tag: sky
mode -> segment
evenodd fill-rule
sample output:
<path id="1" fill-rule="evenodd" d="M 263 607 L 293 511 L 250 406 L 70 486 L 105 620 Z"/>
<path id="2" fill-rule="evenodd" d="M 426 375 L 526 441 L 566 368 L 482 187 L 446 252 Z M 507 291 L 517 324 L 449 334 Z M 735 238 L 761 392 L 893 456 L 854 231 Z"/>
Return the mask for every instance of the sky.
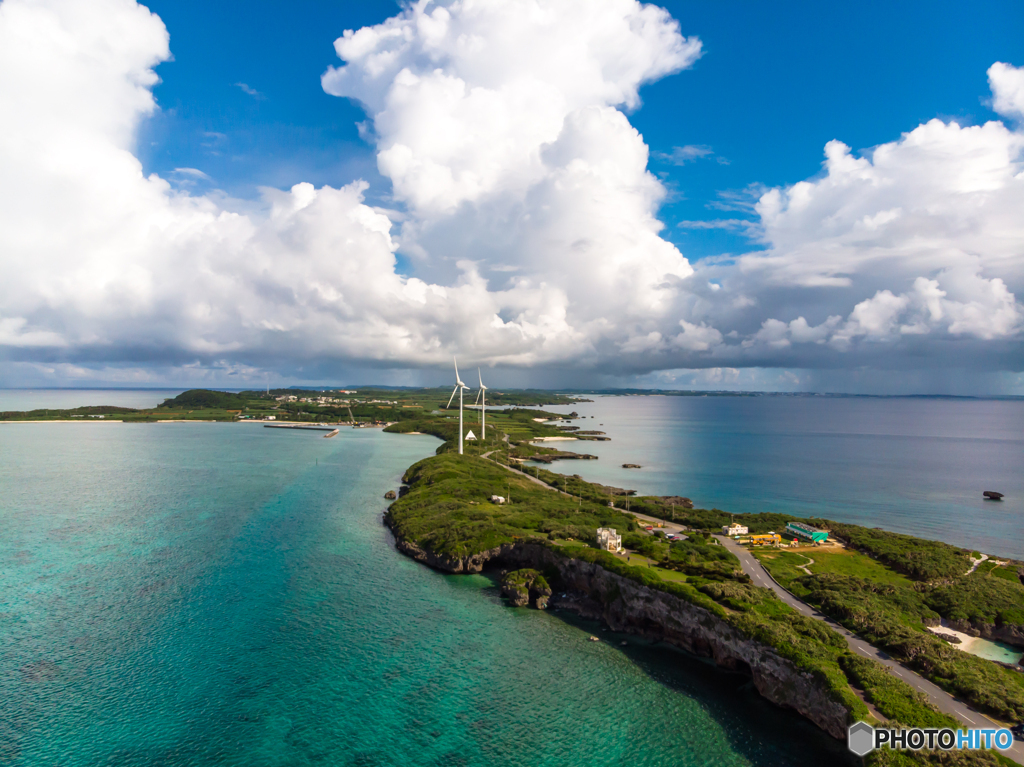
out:
<path id="1" fill-rule="evenodd" d="M 451 357 L 492 369 L 506 385 L 843 391 L 869 393 L 1024 394 L 1024 156 L 1024 7 L 1018 2 L 857 4 L 719 2 L 646 5 L 628 0 L 469 0 L 458 2 L 222 2 L 102 0 L 3 0 L 0 4 L 0 386 L 357 383 L 429 384 L 447 382 Z"/>

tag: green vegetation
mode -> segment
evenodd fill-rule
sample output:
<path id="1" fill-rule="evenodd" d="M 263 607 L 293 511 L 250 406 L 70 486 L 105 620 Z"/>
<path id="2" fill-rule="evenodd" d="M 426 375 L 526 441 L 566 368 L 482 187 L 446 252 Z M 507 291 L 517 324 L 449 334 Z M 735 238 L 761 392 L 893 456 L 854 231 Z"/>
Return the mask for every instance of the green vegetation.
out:
<path id="1" fill-rule="evenodd" d="M 452 455 L 456 433 L 452 419 L 435 413 L 396 425 L 392 430 L 429 432 L 449 441 L 438 449 L 439 456 L 414 465 L 406 476 L 413 489 L 393 505 L 388 515 L 397 535 L 448 557 L 466 557 L 511 541 L 533 541 L 565 556 L 588 561 L 647 587 L 665 591 L 704 608 L 818 676 L 853 716 L 864 718 L 867 710 L 850 688 L 851 680 L 883 716 L 930 722 L 941 716 L 913 691 L 882 668 L 872 668 L 849 654 L 844 640 L 819 621 L 797 614 L 767 590 L 751 585 L 734 556 L 701 531 L 717 531 L 735 516 L 722 511 L 688 508 L 675 499 L 656 497 L 628 498 L 630 509 L 692 528 L 688 540 L 674 543 L 639 530 L 635 522 L 623 513 L 626 492 L 532 466 L 527 473 L 562 493 L 553 493 L 476 456 L 486 453 L 502 463 L 529 458 L 546 449 L 525 442 L 550 433 L 553 427 L 535 420 L 548 414 L 508 410 L 489 415 L 489 442 L 467 445 L 467 457 Z M 1024 717 L 1024 681 L 1011 671 L 953 648 L 924 630 L 940 618 L 1020 622 L 1017 606 L 1024 586 L 991 574 L 997 565 L 966 577 L 971 564 L 969 552 L 946 544 L 821 520 L 812 520 L 850 543 L 849 550 L 813 549 L 807 555 L 779 549 L 757 552 L 778 580 L 798 595 L 946 689 L 1004 721 Z M 636 563 L 591 547 L 599 525 L 618 528 Z M 783 530 L 792 516 L 777 514 L 734 515 L 754 533 Z M 513 500 L 511 505 L 491 505 L 490 495 L 506 495 L 506 487 Z"/>
<path id="2" fill-rule="evenodd" d="M 396 534 L 446 557 L 466 557 L 502 544 L 524 539 L 549 540 L 568 539 L 594 541 L 598 526 L 625 526 L 625 516 L 615 510 L 590 504 L 580 507 L 569 499 L 541 488 L 489 461 L 473 456 L 447 451 L 438 456 L 418 462 L 407 471 L 404 480 L 412 486 L 412 490 L 393 504 L 389 513 Z M 503 504 L 490 503 L 491 495 L 507 497 L 511 502 Z"/>
<path id="3" fill-rule="evenodd" d="M 186 391 L 173 398 L 165 400 L 158 408 L 165 409 L 202 409 L 206 408 L 226 410 L 231 409 L 241 409 L 249 406 L 252 397 L 233 393 L 209 390 L 198 389 Z"/>
<path id="4" fill-rule="evenodd" d="M 835 572 L 817 573 L 817 550 L 811 576 L 794 568 L 799 559 L 807 560 L 795 552 L 758 552 L 758 557 L 780 584 L 866 640 L 888 652 L 895 658 L 945 689 L 999 719 L 1018 722 L 1024 715 L 1024 679 L 1020 674 L 952 647 L 925 630 L 924 626 L 936 624 L 940 617 L 953 617 L 950 610 L 967 608 L 976 593 L 979 605 L 988 605 L 984 597 L 992 587 L 1016 589 L 1021 587 L 989 576 L 970 576 L 951 584 L 934 587 L 900 580 L 895 573 L 885 580 Z M 867 573 L 879 564 L 869 560 L 859 566 Z M 951 605 L 942 602 L 956 596 Z M 847 552 L 846 557 L 865 556 Z"/>
<path id="5" fill-rule="evenodd" d="M 464 419 L 479 439 L 464 444 L 465 456 L 457 455 L 458 406 L 447 409 L 449 389 L 395 390 L 365 389 L 355 393 L 289 390 L 231 393 L 192 389 L 151 409 L 97 407 L 0 414 L 0 420 L 56 420 L 96 416 L 123 421 L 188 420 L 233 420 L 273 415 L 280 421 L 386 423 L 388 432 L 432 434 L 442 440 L 435 456 L 411 466 L 403 480 L 410 485 L 386 514 L 396 536 L 449 559 L 469 557 L 504 544 L 533 541 L 559 556 L 590 562 L 645 587 L 666 592 L 705 609 L 815 676 L 846 709 L 851 720 L 868 718 L 868 710 L 850 687 L 855 686 L 882 716 L 914 726 L 935 726 L 944 719 L 918 694 L 874 662 L 851 655 L 843 639 L 822 622 L 798 614 L 767 589 L 752 585 L 733 555 L 708 535 L 735 519 L 755 533 L 782 531 L 793 516 L 782 514 L 733 515 L 717 509 L 694 509 L 687 499 L 650 496 L 633 498 L 630 490 L 607 487 L 533 466 L 525 470 L 548 488 L 507 469 L 529 459 L 561 452 L 530 441 L 567 433 L 558 427 L 567 418 L 535 409 L 546 404 L 569 405 L 573 398 L 541 392 L 488 392 L 487 439 L 482 439 L 477 411 L 467 410 Z M 893 656 L 984 711 L 1004 720 L 1024 719 L 1024 676 L 955 649 L 924 630 L 940 618 L 998 625 L 1024 625 L 1024 593 L 1018 563 L 985 562 L 971 574 L 971 552 L 947 544 L 823 520 L 810 520 L 849 544 L 849 550 L 761 550 L 756 553 L 781 584 Z M 896 754 L 886 751 L 871 756 L 869 764 L 997 764 L 999 755 Z M 674 542 L 643 532 L 623 508 L 627 503 L 632 511 L 688 526 L 689 539 Z M 594 548 L 597 527 L 616 527 L 630 553 L 620 556 Z M 553 573 L 519 571 L 508 575 L 512 587 L 548 588 Z M 491 503 L 492 495 L 505 496 L 509 503 Z M 596 595 L 612 603 L 619 593 Z"/>
<path id="6" fill-rule="evenodd" d="M 776 652 L 818 677 L 854 719 L 866 717 L 867 710 L 850 688 L 838 660 L 847 653 L 846 642 L 822 623 L 794 612 L 769 590 L 751 586 L 738 568 L 738 560 L 723 547 L 703 537 L 681 543 L 653 542 L 657 566 L 638 566 L 608 552 L 578 543 L 595 541 L 597 526 L 608 526 L 625 529 L 631 520 L 621 511 L 608 505 L 553 492 L 480 457 L 444 452 L 413 465 L 404 476 L 411 489 L 391 505 L 386 518 L 397 536 L 447 558 L 469 557 L 505 543 L 531 542 L 548 547 L 555 554 L 594 563 L 641 585 L 666 592 L 711 611 L 748 636 L 774 648 Z M 511 504 L 491 504 L 490 496 L 511 494 Z M 618 595 L 604 595 L 612 601 Z"/>
<path id="7" fill-rule="evenodd" d="M 941 578 L 952 578 L 963 575 L 971 568 L 970 552 L 964 549 L 939 542 L 921 539 L 906 535 L 834 522 L 822 522 L 824 526 L 829 528 L 834 536 L 845 542 L 849 547 L 864 552 L 895 570 L 917 580 L 931 580 Z"/>
<path id="8" fill-rule="evenodd" d="M 1024 624 L 1024 588 L 1019 581 L 1011 581 L 995 575 L 980 575 L 976 573 L 936 586 L 926 593 L 925 601 L 928 606 L 947 619 L 956 620 L 966 620 L 976 624 L 984 623 L 997 625 L 1014 624 L 1019 625 Z"/>
<path id="9" fill-rule="evenodd" d="M 955 719 L 939 712 L 932 706 L 926 697 L 893 675 L 881 664 L 874 660 L 850 654 L 841 658 L 840 663 L 849 680 L 859 689 L 863 690 L 866 698 L 886 719 L 910 727 L 959 729 L 962 725 Z"/>

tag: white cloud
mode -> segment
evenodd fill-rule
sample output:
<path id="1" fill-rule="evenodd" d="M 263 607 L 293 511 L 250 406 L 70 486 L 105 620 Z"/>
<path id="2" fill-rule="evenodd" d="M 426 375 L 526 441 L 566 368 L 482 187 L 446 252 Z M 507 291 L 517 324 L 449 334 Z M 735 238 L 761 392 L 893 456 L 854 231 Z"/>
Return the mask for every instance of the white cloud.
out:
<path id="1" fill-rule="evenodd" d="M 766 190 L 756 204 L 767 249 L 726 262 L 698 266 L 702 276 L 722 284 L 720 299 L 703 309 L 715 326 L 739 328 L 749 361 L 811 367 L 860 364 L 954 366 L 970 363 L 981 367 L 1017 369 L 1024 365 L 1019 338 L 1024 322 L 1024 308 L 1018 301 L 1024 281 L 1024 134 L 998 121 L 969 127 L 933 120 L 859 157 L 839 141 L 828 142 L 823 175 L 787 188 Z M 996 64 L 990 71 L 998 111 L 1013 116 L 1024 70 Z M 725 306 L 728 296 L 754 298 L 749 306 Z"/>
<path id="2" fill-rule="evenodd" d="M 671 152 L 656 152 L 655 157 L 659 160 L 677 165 L 685 165 L 686 163 L 714 155 L 713 148 L 707 145 L 686 145 L 674 147 Z"/>
<path id="3" fill-rule="evenodd" d="M 335 93 L 346 83 L 372 109 L 382 170 L 393 178 L 396 200 L 405 206 L 402 238 L 408 248 L 428 253 L 424 279 L 397 275 L 390 217 L 362 203 L 363 182 L 336 189 L 299 184 L 288 191 L 264 190 L 265 214 L 236 214 L 221 207 L 218 196 L 193 196 L 143 172 L 132 150 L 136 127 L 156 109 L 150 89 L 158 81 L 152 67 L 169 57 L 167 32 L 158 18 L 130 0 L 5 0 L 0 7 L 0 229 L 2 343 L 8 359 L 94 359 L 233 360 L 296 365 L 343 359 L 415 365 L 443 362 L 455 351 L 490 361 L 524 365 L 602 357 L 605 347 L 630 340 L 621 321 L 677 323 L 672 314 L 679 283 L 693 271 L 676 249 L 660 237 L 655 213 L 665 190 L 646 169 L 647 147 L 617 106 L 638 107 L 640 85 L 688 65 L 700 54 L 700 41 L 681 37 L 676 23 L 660 8 L 616 0 L 595 8 L 583 2 L 414 5 L 387 24 L 346 36 L 337 45 L 351 63 L 323 78 Z M 444 228 L 468 222 L 465 241 L 453 244 Z M 184 180 L 203 178 L 199 170 L 182 168 L 173 175 Z"/>
<path id="4" fill-rule="evenodd" d="M 197 360 L 230 375 L 252 376 L 256 367 L 326 369 L 336 362 L 405 367 L 445 364 L 453 352 L 492 364 L 616 369 L 621 372 L 708 367 L 722 372 L 753 364 L 780 368 L 921 364 L 1020 369 L 1024 279 L 1024 135 L 1001 121 L 968 127 L 933 120 L 861 157 L 837 140 L 829 143 L 822 175 L 783 189 L 751 188 L 722 194 L 715 205 L 759 217 L 683 224 L 737 229 L 763 240 L 766 250 L 691 264 L 664 238 L 657 214 L 666 189 L 647 169 L 649 150 L 623 110 L 638 108 L 641 86 L 691 65 L 702 51 L 662 9 L 629 0 L 512 0 L 416 2 L 383 24 L 344 34 L 335 45 L 345 64 L 323 75 L 324 89 L 365 104 L 381 171 L 393 184 L 393 210 L 367 207 L 361 180 L 339 188 L 264 189 L 261 208 L 188 192 L 189 181 L 208 180 L 199 169 L 178 168 L 168 181 L 145 173 L 133 152 L 137 128 L 154 110 L 155 67 L 171 55 L 163 22 L 131 0 L 3 0 L 0 17 L 0 355 L 14 364 L 41 364 L 56 372 L 93 364 L 134 371 L 141 362 L 180 371 Z M 998 63 L 989 70 L 994 108 L 1009 119 L 1021 117 L 1021 70 Z M 396 272 L 396 251 L 411 256 L 411 278 Z M 706 147 L 678 148 L 696 158 Z"/>
<path id="5" fill-rule="evenodd" d="M 1001 62 L 997 62 L 988 69 L 988 77 L 993 96 L 992 107 L 994 111 L 1003 116 L 1018 120 L 1024 120 L 1024 68 L 1016 68 L 1011 65 Z"/>
<path id="6" fill-rule="evenodd" d="M 266 98 L 264 94 L 243 82 L 238 82 L 233 84 L 248 95 L 257 100 L 262 100 Z"/>

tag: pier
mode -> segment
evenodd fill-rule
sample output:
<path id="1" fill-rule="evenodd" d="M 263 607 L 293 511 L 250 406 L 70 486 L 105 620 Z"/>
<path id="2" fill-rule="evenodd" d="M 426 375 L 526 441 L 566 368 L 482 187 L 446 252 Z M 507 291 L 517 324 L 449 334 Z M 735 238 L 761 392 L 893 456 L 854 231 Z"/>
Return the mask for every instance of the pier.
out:
<path id="1" fill-rule="evenodd" d="M 269 423 L 264 424 L 264 428 L 289 429 L 296 430 L 337 431 L 337 426 L 313 424 L 274 424 Z"/>

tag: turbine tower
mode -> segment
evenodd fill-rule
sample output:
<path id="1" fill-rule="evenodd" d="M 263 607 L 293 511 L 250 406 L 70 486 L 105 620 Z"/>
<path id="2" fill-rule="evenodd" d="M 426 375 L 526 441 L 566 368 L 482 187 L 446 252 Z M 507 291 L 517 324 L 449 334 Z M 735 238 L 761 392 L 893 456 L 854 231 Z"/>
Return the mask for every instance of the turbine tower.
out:
<path id="1" fill-rule="evenodd" d="M 482 376 L 478 367 L 479 390 L 476 404 L 481 404 L 481 438 L 483 441 L 486 437 L 486 417 L 485 413 L 486 407 L 486 397 L 485 393 L 488 387 L 482 384 Z"/>
<path id="2" fill-rule="evenodd" d="M 460 397 L 459 416 L 459 455 L 463 454 L 463 390 L 469 388 L 460 379 L 457 367 L 457 359 L 453 359 L 455 363 L 456 383 L 446 409 L 450 406 L 456 391 L 458 391 Z"/>

